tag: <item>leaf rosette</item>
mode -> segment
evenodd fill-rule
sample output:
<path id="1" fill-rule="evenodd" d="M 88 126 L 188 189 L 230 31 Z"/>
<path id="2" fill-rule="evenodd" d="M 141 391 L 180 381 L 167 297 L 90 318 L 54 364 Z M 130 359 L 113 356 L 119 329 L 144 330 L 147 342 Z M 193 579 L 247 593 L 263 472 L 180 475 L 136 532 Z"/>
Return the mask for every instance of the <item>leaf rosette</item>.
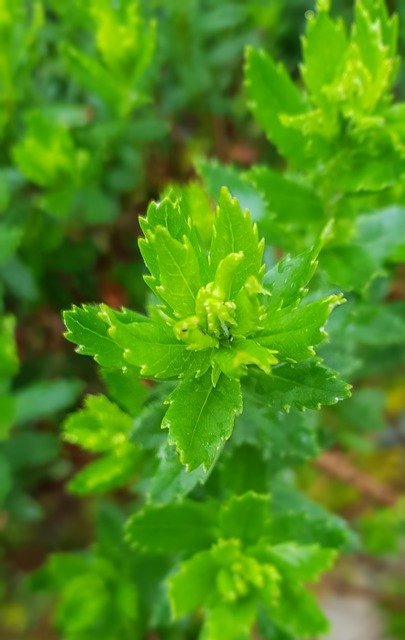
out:
<path id="1" fill-rule="evenodd" d="M 166 380 L 181 379 L 166 401 L 169 406 L 161 427 L 169 429 L 169 442 L 177 447 L 182 462 L 192 469 L 202 464 L 207 468 L 213 463 L 223 442 L 230 437 L 235 418 L 242 410 L 241 378 L 247 375 L 249 366 L 261 375 L 272 376 L 273 366 L 281 371 L 268 395 L 280 401 L 280 393 L 288 398 L 282 408 L 294 405 L 300 408 L 332 404 L 347 394 L 347 386 L 316 362 L 310 361 L 311 373 L 316 366 L 316 382 L 319 392 L 314 400 L 313 383 L 305 388 L 305 378 L 310 372 L 307 365 L 296 367 L 297 363 L 315 356 L 314 346 L 325 337 L 324 326 L 333 307 L 343 301 L 338 294 L 303 305 L 307 284 L 316 269 L 317 247 L 295 258 L 286 257 L 266 275 L 263 261 L 264 241 L 259 239 L 257 227 L 246 210 L 223 188 L 215 218 L 208 217 L 211 240 L 207 251 L 193 222 L 192 211 L 180 200 L 174 201 L 169 197 L 150 205 L 146 217 L 139 220 L 144 236 L 138 244 L 149 273 L 144 277 L 155 298 L 147 316 L 124 310 L 117 312 L 102 304 L 99 308 L 86 306 L 66 313 L 67 338 L 79 344 L 79 352 L 93 355 L 100 364 L 112 368 L 131 368 L 145 378 Z"/>

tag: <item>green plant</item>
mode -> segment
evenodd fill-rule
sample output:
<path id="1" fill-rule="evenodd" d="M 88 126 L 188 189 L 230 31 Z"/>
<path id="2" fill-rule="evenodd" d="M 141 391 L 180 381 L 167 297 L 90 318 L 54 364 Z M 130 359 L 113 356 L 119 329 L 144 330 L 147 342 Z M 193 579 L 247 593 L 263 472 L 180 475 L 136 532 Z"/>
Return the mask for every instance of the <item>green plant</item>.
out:
<path id="1" fill-rule="evenodd" d="M 140 497 L 126 528 L 129 544 L 140 549 L 134 555 L 155 554 L 168 556 L 177 572 L 168 582 L 171 613 L 178 619 L 201 608 L 205 611 L 205 634 L 210 638 L 247 636 L 260 611 L 285 633 L 313 634 L 325 629 L 325 620 L 301 583 L 314 578 L 331 563 L 335 549 L 347 541 L 344 526 L 314 507 L 314 513 L 282 478 L 284 465 L 316 455 L 316 408 L 333 404 L 348 395 L 348 388 L 333 371 L 326 369 L 315 355 L 314 346 L 325 337 L 324 326 L 333 307 L 343 301 L 340 295 L 306 301 L 306 286 L 316 270 L 316 257 L 322 244 L 294 258 L 287 257 L 268 271 L 262 261 L 264 246 L 247 212 L 223 189 L 215 217 L 210 209 L 205 210 L 205 239 L 199 236 L 192 204 L 168 197 L 149 206 L 147 216 L 140 221 L 144 234 L 139 246 L 150 274 L 144 277 L 153 294 L 147 317 L 126 309 L 116 312 L 105 305 L 76 307 L 64 314 L 68 339 L 77 344 L 79 353 L 93 356 L 104 371 L 103 376 L 115 403 L 103 396 L 88 396 L 85 408 L 65 422 L 65 439 L 101 456 L 71 480 L 70 489 L 78 493 L 100 493 L 135 482 Z M 235 496 L 224 480 L 236 466 L 248 462 L 260 471 L 259 477 L 242 475 L 234 479 L 238 485 Z M 278 506 L 269 507 L 269 488 L 280 484 Z M 139 383 L 139 376 L 157 380 L 149 391 Z M 297 512 L 292 513 L 288 504 L 292 493 L 297 501 Z M 286 444 L 294 432 L 296 447 Z M 284 435 L 270 432 L 274 429 L 285 429 Z M 159 433 L 161 427 L 168 432 L 168 439 Z M 300 412 L 307 407 L 311 417 Z M 167 627 L 167 617 L 158 623 Z"/>

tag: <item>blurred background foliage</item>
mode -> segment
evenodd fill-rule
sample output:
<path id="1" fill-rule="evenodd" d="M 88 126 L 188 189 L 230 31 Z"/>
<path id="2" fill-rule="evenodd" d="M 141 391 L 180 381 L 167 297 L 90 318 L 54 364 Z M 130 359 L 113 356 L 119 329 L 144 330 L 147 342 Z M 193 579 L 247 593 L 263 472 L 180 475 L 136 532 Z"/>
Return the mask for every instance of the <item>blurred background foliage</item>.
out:
<path id="1" fill-rule="evenodd" d="M 204 194 L 198 186 L 182 187 L 183 196 L 210 200 L 219 178 L 200 158 L 206 156 L 247 169 L 258 160 L 277 168 L 281 162 L 247 111 L 242 69 L 245 46 L 262 47 L 284 63 L 296 81 L 306 12 L 315 8 L 310 0 L 186 0 L 0 0 L 0 447 L 0 638 L 32 640 L 55 638 L 51 622 L 55 616 L 66 637 L 84 640 L 89 619 L 99 618 L 104 638 L 133 638 L 131 627 L 120 626 L 119 620 L 142 615 L 142 602 L 133 612 L 127 603 L 150 588 L 138 560 L 130 559 L 121 534 L 129 499 L 124 489 L 113 494 L 115 504 L 92 497 L 80 500 L 66 490 L 66 483 L 92 456 L 60 441 L 58 429 L 67 411 L 78 405 L 84 392 L 98 392 L 106 383 L 97 379 L 92 362 L 75 357 L 62 336 L 61 309 L 86 300 L 103 300 L 115 308 L 124 304 L 142 310 L 145 296 L 141 263 L 136 250 L 137 216 L 144 213 L 147 201 L 175 182 L 184 183 L 196 176 L 196 166 L 210 188 Z M 341 353 L 325 353 L 354 372 L 360 391 L 353 399 L 321 414 L 320 438 L 335 446 L 340 455 L 325 468 L 317 464 L 299 467 L 299 484 L 309 495 L 349 519 L 361 534 L 365 550 L 379 561 L 375 598 L 382 603 L 392 637 L 404 638 L 405 622 L 401 608 L 405 595 L 389 554 L 396 552 L 405 520 L 403 501 L 391 508 L 392 496 L 403 491 L 401 445 L 404 436 L 405 378 L 392 367 L 390 355 L 396 355 L 402 334 L 388 336 L 383 351 L 379 342 L 384 318 L 373 333 L 347 336 L 344 322 L 335 321 L 335 333 L 345 346 Z M 404 299 L 403 273 L 397 271 L 388 291 L 375 282 L 375 301 L 386 295 L 399 302 Z M 27 577 L 52 551 L 69 552 L 84 548 L 96 540 L 85 554 L 58 555 L 30 581 Z M 351 21 L 353 5 L 351 0 L 334 0 L 333 12 Z M 405 41 L 405 4 L 391 0 L 387 7 L 401 15 L 400 52 Z M 397 97 L 405 99 L 405 72 L 403 64 L 395 88 Z M 240 177 L 228 167 L 223 177 L 229 186 Z M 92 591 L 92 610 L 83 606 L 83 595 Z M 231 482 L 225 457 L 222 482 Z M 104 606 L 112 591 L 116 597 L 111 609 Z M 386 487 L 387 494 L 376 496 L 379 485 Z M 167 569 L 156 563 L 156 575 Z M 340 313 L 350 314 L 350 305 Z M 387 375 L 380 374 L 385 362 Z"/>

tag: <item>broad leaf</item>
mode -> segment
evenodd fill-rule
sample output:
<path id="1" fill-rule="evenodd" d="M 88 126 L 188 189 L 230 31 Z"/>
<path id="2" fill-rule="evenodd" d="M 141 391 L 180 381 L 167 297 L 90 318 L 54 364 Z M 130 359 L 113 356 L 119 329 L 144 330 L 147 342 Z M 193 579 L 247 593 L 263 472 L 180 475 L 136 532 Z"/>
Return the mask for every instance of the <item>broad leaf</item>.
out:
<path id="1" fill-rule="evenodd" d="M 216 536 L 216 509 L 214 504 L 208 503 L 196 503 L 188 501 L 159 506 L 149 505 L 129 519 L 127 526 L 127 538 L 130 543 L 145 552 L 160 553 L 178 553 L 189 554 L 210 546 Z"/>
<path id="2" fill-rule="evenodd" d="M 185 380 L 176 389 L 168 399 L 170 405 L 161 426 L 169 430 L 169 441 L 176 446 L 183 464 L 187 465 L 189 470 L 195 469 L 202 464 L 208 469 L 214 461 L 224 441 L 231 436 L 236 415 L 242 411 L 242 401 L 239 381 L 229 379 L 222 374 L 214 388 L 212 384 L 211 375 L 208 371 L 203 377 L 197 380 Z"/>
<path id="3" fill-rule="evenodd" d="M 324 367 L 314 359 L 295 364 L 280 364 L 273 368 L 271 375 L 256 380 L 255 392 L 260 393 L 263 400 L 273 411 L 277 408 L 287 410 L 292 406 L 301 409 L 307 408 L 318 409 L 323 405 L 332 405 L 350 395 L 350 386 L 339 379 L 337 373 Z"/>

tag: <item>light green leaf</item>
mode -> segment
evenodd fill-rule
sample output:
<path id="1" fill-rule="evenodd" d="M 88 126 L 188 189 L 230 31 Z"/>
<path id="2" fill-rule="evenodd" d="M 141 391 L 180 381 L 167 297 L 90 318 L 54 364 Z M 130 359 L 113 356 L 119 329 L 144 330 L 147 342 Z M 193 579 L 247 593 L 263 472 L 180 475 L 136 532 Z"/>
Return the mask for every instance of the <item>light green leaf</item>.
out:
<path id="1" fill-rule="evenodd" d="M 184 380 L 169 397 L 168 401 L 170 405 L 161 426 L 169 430 L 169 442 L 175 445 L 181 461 L 190 471 L 203 464 L 206 469 L 211 466 L 224 441 L 230 437 L 232 432 L 235 418 L 242 410 L 242 401 L 240 383 L 236 380 L 231 380 L 221 374 L 215 387 L 212 386 L 211 375 L 208 371 L 204 376 L 196 380 Z"/>
<path id="2" fill-rule="evenodd" d="M 146 493 L 150 501 L 163 504 L 186 497 L 198 484 L 203 484 L 207 478 L 208 474 L 201 466 L 190 472 L 182 465 L 174 448 L 169 446 L 165 443 L 160 449 L 158 453 L 159 461 L 150 478 L 146 478 Z"/>
<path id="3" fill-rule="evenodd" d="M 344 62 L 344 57 L 348 46 L 344 23 L 341 18 L 334 21 L 326 11 L 318 10 L 317 16 L 311 15 L 308 19 L 306 33 L 302 40 L 303 52 L 303 64 L 301 70 L 303 78 L 307 87 L 311 93 L 311 97 L 320 105 L 325 103 L 324 87 L 332 83 L 341 72 Z M 329 52 L 328 60 L 323 59 L 326 48 Z"/>
<path id="4" fill-rule="evenodd" d="M 7 384 L 10 378 L 18 371 L 18 359 L 14 333 L 15 333 L 15 319 L 11 316 L 3 316 L 0 320 L 0 390 L 4 380 Z"/>
<path id="5" fill-rule="evenodd" d="M 71 492 L 79 495 L 83 495 L 104 493 L 118 488 L 127 486 L 132 477 L 135 479 L 139 468 L 140 452 L 134 445 L 129 445 L 119 453 L 113 453 L 102 457 L 89 464 L 82 470 L 77 473 L 69 482 L 68 487 Z"/>
<path id="6" fill-rule="evenodd" d="M 210 551 L 202 551 L 180 565 L 180 569 L 169 581 L 169 598 L 174 617 L 179 617 L 188 614 L 205 605 L 210 598 L 218 570 L 217 564 L 213 558 Z"/>
<path id="7" fill-rule="evenodd" d="M 282 360 L 298 361 L 316 355 L 313 347 L 326 337 L 325 324 L 334 307 L 343 301 L 343 297 L 334 295 L 327 298 L 301 306 L 295 309 L 289 307 L 280 309 L 273 313 L 268 314 L 263 331 L 256 339 L 259 344 L 276 351 L 277 359 Z"/>
<path id="8" fill-rule="evenodd" d="M 253 224 L 248 211 L 243 212 L 237 200 L 232 198 L 225 188 L 221 191 L 210 251 L 210 263 L 213 276 L 221 261 L 231 254 L 243 253 L 244 259 L 240 263 L 232 281 L 232 292 L 236 293 L 251 276 L 260 281 L 263 274 L 262 262 L 264 246 L 264 240 L 259 242 L 257 226 Z"/>
<path id="9" fill-rule="evenodd" d="M 148 395 L 148 389 L 146 382 L 136 377 L 133 371 L 125 370 L 116 370 L 100 369 L 100 375 L 107 387 L 109 396 L 125 411 L 134 418 L 140 411 L 142 406 Z"/>
<path id="10" fill-rule="evenodd" d="M 115 344 L 108 333 L 108 325 L 100 316 L 100 311 L 98 306 L 84 305 L 80 308 L 74 305 L 71 311 L 64 311 L 63 318 L 66 326 L 68 330 L 65 334 L 66 339 L 78 345 L 76 351 L 83 355 L 91 355 L 102 366 L 113 368 L 120 368 L 124 367 L 126 363 L 123 357 L 122 349 Z"/>
<path id="11" fill-rule="evenodd" d="M 157 322 L 145 318 L 143 322 L 126 324 L 121 323 L 109 314 L 111 326 L 108 332 L 115 345 L 119 347 L 124 356 L 124 361 L 140 368 L 141 375 L 148 377 L 163 378 L 168 379 L 186 375 L 191 376 L 198 376 L 207 370 L 210 364 L 210 351 L 192 351 L 187 349 L 185 343 L 177 340 L 171 327 L 163 322 Z"/>
<path id="12" fill-rule="evenodd" d="M 265 374 L 270 374 L 272 365 L 277 364 L 278 360 L 275 355 L 275 350 L 267 348 L 267 344 L 262 344 L 260 337 L 256 340 L 250 339 L 236 339 L 227 346 L 222 346 L 218 350 L 213 352 L 213 362 L 215 362 L 224 374 L 230 378 L 237 379 L 246 374 L 248 365 L 254 365 L 261 369 Z"/>
<path id="13" fill-rule="evenodd" d="M 302 545 L 295 542 L 286 542 L 281 544 L 269 546 L 266 551 L 266 557 L 267 561 L 275 565 L 280 572 L 293 582 L 300 581 L 306 582 L 316 580 L 325 571 L 330 569 L 336 559 L 337 551 L 323 548 L 318 545 Z"/>
<path id="14" fill-rule="evenodd" d="M 197 293 L 201 285 L 200 270 L 198 258 L 187 236 L 180 242 L 171 237 L 167 229 L 163 227 L 157 227 L 153 235 L 152 243 L 157 256 L 160 274 L 160 282 L 155 291 L 171 308 L 175 316 L 180 317 L 191 315 L 195 312 L 195 301 Z"/>
<path id="15" fill-rule="evenodd" d="M 250 108 L 271 142 L 276 145 L 280 153 L 288 158 L 292 164 L 299 165 L 305 160 L 305 146 L 304 139 L 301 133 L 283 126 L 280 116 L 300 114 L 306 110 L 305 100 L 291 79 L 282 65 L 276 65 L 270 56 L 263 51 L 248 48 L 246 56 L 245 81 Z"/>
<path id="16" fill-rule="evenodd" d="M 85 400 L 85 408 L 69 416 L 65 421 L 63 426 L 64 432 L 63 436 L 66 441 L 72 444 L 79 445 L 84 449 L 93 452 L 100 453 L 118 449 L 126 445 L 129 432 L 133 425 L 133 419 L 103 395 L 88 395 Z"/>

